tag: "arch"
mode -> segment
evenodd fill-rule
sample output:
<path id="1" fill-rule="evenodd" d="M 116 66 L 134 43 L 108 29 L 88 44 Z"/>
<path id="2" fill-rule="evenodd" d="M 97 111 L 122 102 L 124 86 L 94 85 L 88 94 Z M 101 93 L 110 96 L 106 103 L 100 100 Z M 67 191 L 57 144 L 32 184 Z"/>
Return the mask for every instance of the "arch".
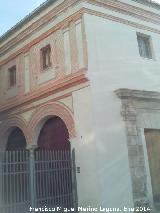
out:
<path id="1" fill-rule="evenodd" d="M 29 127 L 32 137 L 33 143 L 37 142 L 38 137 L 41 129 L 42 129 L 42 127 L 48 119 L 54 116 L 60 117 L 62 119 L 66 126 L 68 130 L 69 134 L 69 138 L 71 138 L 75 137 L 75 125 L 74 120 L 72 114 L 67 107 L 66 108 L 63 104 L 57 103 L 48 103 L 38 108 L 34 113 L 29 123 Z"/>
<path id="2" fill-rule="evenodd" d="M 0 139 L 1 137 L 0 143 L 0 147 L 2 150 L 6 150 L 5 149 L 7 143 L 8 137 L 15 127 L 20 129 L 23 133 L 26 140 L 26 143 L 29 143 L 29 133 L 28 128 L 25 121 L 22 117 L 18 116 L 13 117 L 9 118 L 1 124 L 0 129 Z"/>
<path id="3" fill-rule="evenodd" d="M 11 152 L 14 151 L 25 150 L 27 143 L 26 139 L 27 137 L 27 127 L 24 120 L 22 118 L 18 117 L 12 117 L 12 118 L 3 123 L 3 128 L 0 129 L 2 130 L 1 134 L 3 138 L 2 140 L 3 144 L 3 150 L 8 151 L 10 151 L 3 155 L 3 161 L 4 163 L 2 168 L 5 172 L 7 169 L 7 172 L 3 181 L 4 187 L 3 185 L 4 189 L 5 192 L 3 197 L 3 201 L 5 205 L 9 202 L 9 203 L 13 202 L 13 197 L 15 198 L 15 202 L 21 202 L 20 197 L 22 197 L 26 196 L 25 191 L 25 186 L 27 183 L 27 178 L 25 172 L 23 175 L 23 183 L 20 188 L 18 185 L 21 182 L 22 178 L 22 166 L 20 166 L 22 162 L 22 156 L 20 152 Z M 8 164 L 9 166 L 10 164 L 10 169 L 8 169 Z M 24 161 L 24 157 L 23 155 L 23 159 Z"/>
<path id="4" fill-rule="evenodd" d="M 40 149 L 58 150 L 70 150 L 70 146 L 68 129 L 67 128 L 65 124 L 61 118 L 56 116 L 53 116 L 46 121 L 41 130 L 39 135 L 37 144 Z"/>
<path id="5" fill-rule="evenodd" d="M 26 140 L 24 135 L 21 129 L 17 127 L 13 128 L 13 129 L 9 135 L 8 138 L 6 146 L 6 150 L 10 151 L 11 150 L 15 150 L 13 151 L 19 150 L 23 150 L 25 149 L 27 144 L 26 145 Z"/>

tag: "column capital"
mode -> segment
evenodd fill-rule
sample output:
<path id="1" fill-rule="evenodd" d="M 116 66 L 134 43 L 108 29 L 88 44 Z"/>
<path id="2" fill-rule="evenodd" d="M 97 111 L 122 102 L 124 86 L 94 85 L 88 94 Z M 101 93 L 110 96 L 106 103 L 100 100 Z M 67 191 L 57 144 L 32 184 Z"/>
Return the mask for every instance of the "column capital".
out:
<path id="1" fill-rule="evenodd" d="M 28 144 L 26 148 L 28 150 L 34 150 L 38 148 L 38 146 L 34 144 Z"/>

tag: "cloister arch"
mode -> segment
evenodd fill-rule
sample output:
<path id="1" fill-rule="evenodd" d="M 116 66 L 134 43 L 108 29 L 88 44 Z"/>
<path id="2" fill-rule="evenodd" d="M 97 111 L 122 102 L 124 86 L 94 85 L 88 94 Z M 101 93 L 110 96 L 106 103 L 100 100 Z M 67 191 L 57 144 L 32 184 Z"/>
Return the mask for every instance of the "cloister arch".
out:
<path id="1" fill-rule="evenodd" d="M 51 177 L 59 176 L 55 181 L 54 178 L 49 182 L 45 172 L 43 172 L 36 174 L 36 182 L 37 188 L 39 188 L 45 184 L 42 191 L 42 196 L 37 193 L 43 205 L 50 201 L 46 199 L 48 199 L 46 196 L 42 197 L 47 194 L 46 189 L 50 190 L 49 191 L 50 197 L 55 197 L 56 206 L 60 203 L 59 198 L 65 196 L 65 203 L 70 203 L 70 196 L 66 196 L 68 194 L 72 194 L 72 174 L 70 169 L 72 168 L 71 161 L 71 148 L 70 139 L 75 137 L 75 126 L 73 116 L 71 111 L 66 107 L 62 104 L 58 103 L 50 103 L 42 106 L 37 109 L 34 113 L 28 125 L 30 129 L 32 141 L 32 145 L 36 145 L 37 147 L 36 151 L 40 150 L 40 152 L 35 152 L 36 159 L 40 160 L 40 161 L 44 160 L 41 154 L 41 150 L 43 154 L 47 150 L 52 150 L 57 151 L 54 157 L 59 155 L 60 159 L 55 165 L 52 160 L 46 167 L 52 169 L 49 173 Z M 65 193 L 61 186 L 67 187 Z M 67 165 L 68 169 L 63 170 L 66 166 L 66 162 L 68 162 Z M 62 168 L 62 170 L 59 169 Z"/>
<path id="2" fill-rule="evenodd" d="M 37 143 L 39 149 L 54 150 L 70 150 L 70 146 L 68 129 L 67 128 L 65 124 L 61 118 L 56 116 L 53 116 L 47 120 L 43 126 L 40 132 Z"/>
<path id="3" fill-rule="evenodd" d="M 24 137 L 26 141 L 26 143 L 29 143 L 29 138 L 28 129 L 27 125 L 25 121 L 22 117 L 18 116 L 14 117 L 12 117 L 3 122 L 2 123 L 0 127 L 0 146 L 1 150 L 5 150 L 6 148 L 7 143 L 9 135 L 10 135 L 15 128 L 17 128 L 21 130 L 24 135 Z"/>
<path id="4" fill-rule="evenodd" d="M 3 163 L 2 165 L 1 163 L 1 177 L 0 186 L 1 190 L 3 187 L 3 194 L 1 202 L 5 205 L 13 202 L 13 198 L 14 198 L 14 202 L 17 203 L 21 201 L 19 200 L 23 198 L 27 195 L 25 193 L 25 189 L 27 182 L 27 178 L 26 174 L 23 174 L 23 183 L 22 180 L 22 176 L 19 174 L 22 174 L 22 170 L 21 170 L 23 166 L 19 166 L 21 162 L 22 158 L 22 154 L 16 151 L 25 150 L 27 146 L 27 142 L 29 141 L 28 128 L 26 123 L 24 119 L 20 116 L 15 116 L 9 118 L 1 123 L 0 130 L 0 149 L 5 152 L 0 156 Z M 21 182 L 21 188 L 18 186 Z"/>
<path id="5" fill-rule="evenodd" d="M 35 145 L 37 145 L 38 138 L 41 130 L 47 120 L 55 116 L 60 118 L 65 124 L 68 130 L 69 136 L 69 138 L 74 138 L 75 136 L 75 125 L 74 121 L 73 116 L 70 110 L 62 104 L 58 103 L 49 103 L 38 108 L 34 113 L 31 120 L 30 119 L 29 126 L 30 132 L 30 136 L 32 139 L 32 143 Z"/>
<path id="6" fill-rule="evenodd" d="M 6 146 L 6 150 L 10 151 L 25 150 L 27 145 L 25 137 L 21 129 L 17 127 L 13 127 L 13 129 L 9 135 L 8 138 Z"/>

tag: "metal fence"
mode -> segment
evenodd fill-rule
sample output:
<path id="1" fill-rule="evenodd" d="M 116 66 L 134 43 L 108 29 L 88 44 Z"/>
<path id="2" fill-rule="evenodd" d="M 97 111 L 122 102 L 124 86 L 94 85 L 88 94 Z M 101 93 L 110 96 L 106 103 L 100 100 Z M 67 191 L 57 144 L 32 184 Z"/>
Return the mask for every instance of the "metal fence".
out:
<path id="1" fill-rule="evenodd" d="M 55 208 L 59 207 L 59 212 L 63 212 L 63 208 L 74 208 L 76 213 L 77 203 L 76 173 L 75 156 L 75 151 L 73 150 L 71 155 L 71 151 L 47 151 L 43 150 L 35 151 L 31 150 L 29 151 L 12 151 L 0 152 L 0 213 L 28 213 L 35 208 L 44 208 L 45 206 L 53 211 Z M 37 210 L 36 212 L 42 212 Z"/>

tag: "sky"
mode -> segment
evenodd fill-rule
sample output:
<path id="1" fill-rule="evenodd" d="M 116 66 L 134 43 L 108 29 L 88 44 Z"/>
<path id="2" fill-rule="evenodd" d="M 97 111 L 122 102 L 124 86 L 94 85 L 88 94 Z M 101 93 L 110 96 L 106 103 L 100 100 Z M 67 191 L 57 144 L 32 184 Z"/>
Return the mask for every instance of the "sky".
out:
<path id="1" fill-rule="evenodd" d="M 35 9 L 41 4 L 46 1 L 44 0 L 7 0 L 2 0 L 0 4 L 0 35 L 4 34 L 4 33 L 12 27 L 18 22 Z"/>
<path id="2" fill-rule="evenodd" d="M 23 0 L 2 0 L 2 1 L 0 4 L 0 36 L 2 35 L 8 30 L 12 27 L 23 18 L 36 8 L 46 0 Z M 160 0 L 154 0 L 159 3 L 160 3 Z"/>

